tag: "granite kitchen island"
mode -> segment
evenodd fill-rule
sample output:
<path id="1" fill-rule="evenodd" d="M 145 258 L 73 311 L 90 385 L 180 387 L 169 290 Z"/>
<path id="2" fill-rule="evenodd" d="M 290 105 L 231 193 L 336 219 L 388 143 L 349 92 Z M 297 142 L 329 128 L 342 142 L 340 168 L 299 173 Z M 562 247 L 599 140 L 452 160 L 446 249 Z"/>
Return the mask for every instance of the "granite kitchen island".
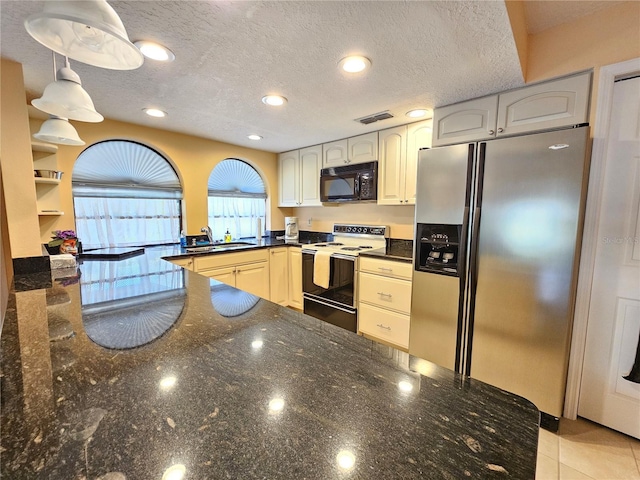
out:
<path id="1" fill-rule="evenodd" d="M 164 247 L 119 262 L 93 261 L 79 265 L 82 276 L 51 281 L 37 276 L 20 279 L 10 297 L 1 339 L 2 366 L 1 470 L 3 477 L 21 479 L 282 479 L 428 479 L 497 478 L 534 479 L 535 473 L 539 411 L 524 399 L 301 314 L 168 263 L 159 257 L 172 254 Z"/>

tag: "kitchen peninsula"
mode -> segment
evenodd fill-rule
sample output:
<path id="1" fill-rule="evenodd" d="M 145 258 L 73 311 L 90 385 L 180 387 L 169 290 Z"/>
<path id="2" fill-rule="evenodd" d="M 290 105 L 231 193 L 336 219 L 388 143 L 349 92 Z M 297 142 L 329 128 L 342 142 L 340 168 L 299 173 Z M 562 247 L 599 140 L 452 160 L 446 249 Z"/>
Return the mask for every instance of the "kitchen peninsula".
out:
<path id="1" fill-rule="evenodd" d="M 74 479 L 255 478 L 288 479 L 506 478 L 533 479 L 535 474 L 539 411 L 525 399 L 453 372 L 166 262 L 160 257 L 175 255 L 175 247 L 146 248 L 145 254 L 115 262 L 92 260 L 80 264 L 81 277 L 56 280 L 34 277 L 16 279 L 2 333 L 2 406 L 1 471 L 9 478 Z"/>

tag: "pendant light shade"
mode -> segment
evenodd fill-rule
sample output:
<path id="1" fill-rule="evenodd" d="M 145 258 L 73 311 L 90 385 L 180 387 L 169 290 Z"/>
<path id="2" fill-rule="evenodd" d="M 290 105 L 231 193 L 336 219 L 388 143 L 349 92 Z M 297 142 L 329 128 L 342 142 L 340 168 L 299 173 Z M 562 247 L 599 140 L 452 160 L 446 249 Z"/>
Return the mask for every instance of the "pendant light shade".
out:
<path id="1" fill-rule="evenodd" d="M 80 78 L 68 65 L 60 69 L 57 73 L 57 80 L 47 85 L 41 98 L 35 99 L 31 102 L 34 107 L 53 116 L 86 122 L 98 123 L 104 120 L 103 116 L 96 111 L 92 100 L 86 91 L 82 88 Z"/>
<path id="2" fill-rule="evenodd" d="M 75 128 L 70 124 L 66 118 L 61 118 L 52 116 L 43 123 L 40 129 L 33 137 L 39 140 L 51 143 L 76 146 L 85 145 L 85 142 L 81 140 Z"/>
<path id="3" fill-rule="evenodd" d="M 98 67 L 116 70 L 133 70 L 143 65 L 144 57 L 137 47 L 130 42 L 123 24 L 114 9 L 104 0 L 61 1 L 53 0 L 45 2 L 42 12 L 29 16 L 25 22 L 25 28 L 33 38 L 51 50 L 78 61 Z"/>

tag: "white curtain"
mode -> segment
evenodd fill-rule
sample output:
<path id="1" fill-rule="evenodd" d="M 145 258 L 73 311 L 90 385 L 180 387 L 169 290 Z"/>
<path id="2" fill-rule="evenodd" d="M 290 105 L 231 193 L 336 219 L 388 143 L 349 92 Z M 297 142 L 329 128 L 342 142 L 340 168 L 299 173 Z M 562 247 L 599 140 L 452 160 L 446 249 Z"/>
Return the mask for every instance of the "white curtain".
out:
<path id="1" fill-rule="evenodd" d="M 74 201 L 77 235 L 85 250 L 95 248 L 133 246 L 153 245 L 179 242 L 180 222 L 180 201 L 173 199 L 80 197 L 76 196 Z"/>
<path id="2" fill-rule="evenodd" d="M 234 239 L 249 237 L 263 236 L 265 232 L 265 216 L 266 202 L 264 197 L 260 198 L 221 196 L 208 196 L 208 224 L 212 230 L 214 240 L 221 240 L 228 229 Z M 257 232 L 257 219 L 261 217 L 261 231 Z"/>

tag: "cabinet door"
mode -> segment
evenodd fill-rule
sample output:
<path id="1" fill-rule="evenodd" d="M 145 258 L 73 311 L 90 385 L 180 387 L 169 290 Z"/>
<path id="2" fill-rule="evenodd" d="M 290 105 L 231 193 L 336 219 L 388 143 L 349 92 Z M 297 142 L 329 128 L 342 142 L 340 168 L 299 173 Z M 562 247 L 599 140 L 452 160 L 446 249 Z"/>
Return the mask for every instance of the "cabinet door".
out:
<path id="1" fill-rule="evenodd" d="M 407 146 L 405 176 L 405 203 L 415 205 L 416 193 L 417 165 L 418 153 L 421 148 L 431 148 L 432 140 L 432 127 L 433 121 L 431 119 L 407 125 Z"/>
<path id="2" fill-rule="evenodd" d="M 498 95 L 493 95 L 435 109 L 433 123 L 433 147 L 438 146 L 476 141 L 494 138 L 495 134 L 498 103 Z"/>
<path id="3" fill-rule="evenodd" d="M 194 269 L 194 265 L 193 258 L 189 257 L 185 257 L 187 258 L 174 259 L 168 260 L 168 261 L 185 269 L 193 271 Z"/>
<path id="4" fill-rule="evenodd" d="M 232 286 L 236 286 L 235 277 L 235 267 L 231 266 L 232 267 L 227 267 L 211 269 L 201 270 L 197 272 L 200 274 L 215 279 L 221 282 Z"/>
<path id="5" fill-rule="evenodd" d="M 348 147 L 348 163 L 352 164 L 359 163 L 369 162 L 378 160 L 378 132 L 370 132 L 372 133 L 365 134 L 347 139 Z"/>
<path id="6" fill-rule="evenodd" d="M 499 95 L 497 131 L 497 135 L 507 135 L 588 123 L 588 109 L 590 97 L 591 72 L 526 87 Z"/>
<path id="7" fill-rule="evenodd" d="M 285 306 L 289 304 L 289 285 L 288 248 L 284 247 L 270 249 L 269 275 L 270 279 L 269 285 L 270 289 L 270 301 Z"/>
<path id="8" fill-rule="evenodd" d="M 343 139 L 329 143 L 327 143 L 322 145 L 323 157 L 323 168 L 345 165 L 348 160 L 348 143 L 347 139 Z"/>
<path id="9" fill-rule="evenodd" d="M 299 150 L 300 160 L 300 206 L 321 206 L 320 193 L 320 172 L 322 168 L 322 145 L 317 145 Z"/>
<path id="10" fill-rule="evenodd" d="M 358 314 L 358 330 L 360 332 L 404 348 L 408 348 L 409 342 L 410 316 L 394 312 L 364 303 L 359 303 Z"/>
<path id="11" fill-rule="evenodd" d="M 262 298 L 269 299 L 269 271 L 268 262 L 262 262 L 258 263 L 236 266 L 236 288 L 261 297 Z"/>
<path id="12" fill-rule="evenodd" d="M 378 199 L 377 203 L 382 204 L 397 205 L 404 204 L 404 166 L 406 154 L 406 143 L 407 125 L 379 131 L 379 147 L 380 157 L 379 164 Z"/>
<path id="13" fill-rule="evenodd" d="M 290 206 L 297 206 L 300 201 L 300 177 L 299 150 L 286 152 L 279 155 L 279 206 L 283 207 Z"/>
<path id="14" fill-rule="evenodd" d="M 302 267 L 302 252 L 300 248 L 296 247 L 289 247 L 289 306 L 302 310 L 303 306 Z"/>

